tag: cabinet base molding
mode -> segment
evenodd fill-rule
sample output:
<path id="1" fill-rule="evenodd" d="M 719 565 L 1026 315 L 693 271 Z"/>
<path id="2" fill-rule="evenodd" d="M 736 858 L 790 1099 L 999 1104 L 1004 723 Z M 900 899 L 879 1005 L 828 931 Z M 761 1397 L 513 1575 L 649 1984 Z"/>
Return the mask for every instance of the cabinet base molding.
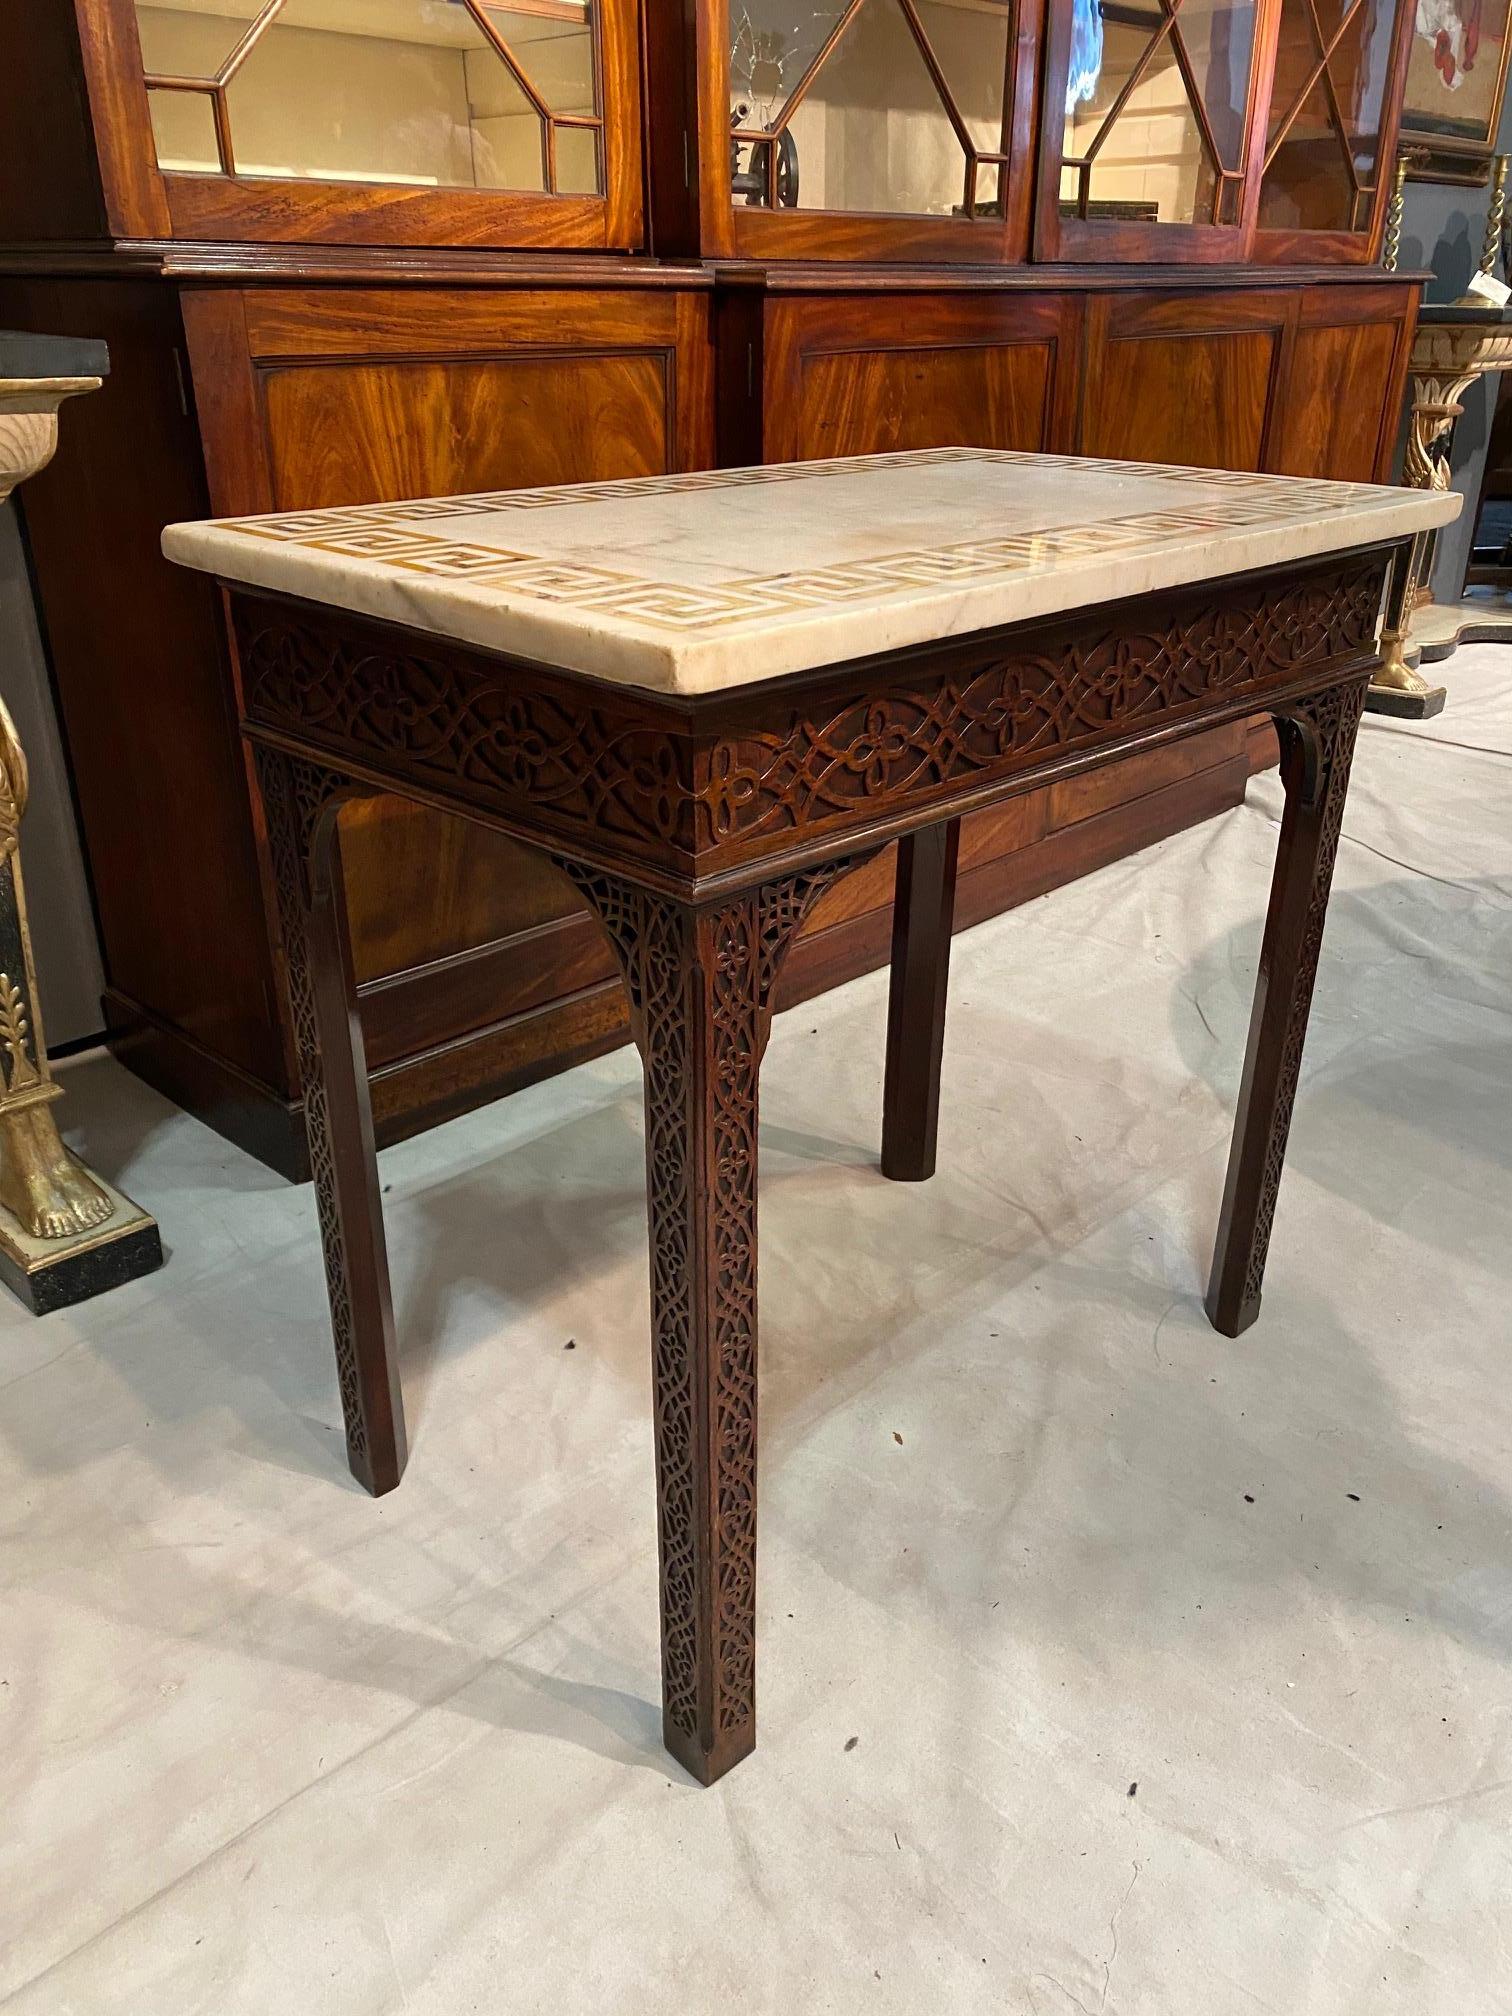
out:
<path id="1" fill-rule="evenodd" d="M 117 989 L 107 989 L 103 996 L 107 1048 L 132 1074 L 263 1164 L 294 1183 L 309 1180 L 301 1106 L 204 1045 L 178 1025 L 159 1016 Z"/>

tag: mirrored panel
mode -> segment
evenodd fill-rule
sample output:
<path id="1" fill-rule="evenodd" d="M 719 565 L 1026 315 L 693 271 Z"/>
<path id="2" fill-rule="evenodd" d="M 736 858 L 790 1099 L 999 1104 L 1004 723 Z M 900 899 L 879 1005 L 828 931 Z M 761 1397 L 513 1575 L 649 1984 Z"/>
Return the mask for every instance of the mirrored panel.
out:
<path id="1" fill-rule="evenodd" d="M 1367 232 L 1371 226 L 1379 177 L 1380 134 L 1395 22 L 1392 0 L 1283 0 L 1258 220 L 1261 228 Z"/>
<path id="2" fill-rule="evenodd" d="M 1009 0 L 776 0 L 731 0 L 731 158 L 734 201 L 749 207 L 944 216 L 999 215 L 999 179 L 1009 42 Z"/>
<path id="3" fill-rule="evenodd" d="M 174 171 L 597 195 L 603 187 L 596 19 L 587 0 L 265 0 L 135 0 L 159 166 Z"/>
<path id="4" fill-rule="evenodd" d="M 1256 0 L 1073 0 L 1071 53 L 1066 89 L 1060 198 L 1064 214 L 1170 224 L 1235 224 L 1239 219 L 1246 124 L 1255 54 Z"/>

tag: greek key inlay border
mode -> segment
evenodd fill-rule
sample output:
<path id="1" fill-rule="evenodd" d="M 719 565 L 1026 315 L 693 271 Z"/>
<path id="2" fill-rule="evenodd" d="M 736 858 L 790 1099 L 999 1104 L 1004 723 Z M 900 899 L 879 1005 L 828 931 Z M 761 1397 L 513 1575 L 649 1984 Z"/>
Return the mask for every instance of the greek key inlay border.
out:
<path id="1" fill-rule="evenodd" d="M 1354 510 L 1377 494 L 1370 486 L 1248 473 L 957 448 L 527 490 L 491 492 L 453 498 L 305 511 L 227 521 L 222 528 L 269 542 L 461 584 L 483 585 L 553 606 L 577 608 L 676 636 L 784 615 L 802 615 L 934 586 L 954 586 L 1068 559 L 1109 558 L 1154 550 L 1171 539 L 1295 520 L 1300 512 L 1333 513 Z M 912 469 L 954 461 L 1159 479 L 1166 485 L 1220 492 L 1188 507 L 1148 509 L 1111 516 L 1095 525 L 1056 525 L 887 552 L 856 561 L 746 575 L 721 583 L 695 583 L 562 557 L 517 551 L 490 538 L 449 536 L 447 524 L 638 498 L 830 479 L 863 468 Z"/>

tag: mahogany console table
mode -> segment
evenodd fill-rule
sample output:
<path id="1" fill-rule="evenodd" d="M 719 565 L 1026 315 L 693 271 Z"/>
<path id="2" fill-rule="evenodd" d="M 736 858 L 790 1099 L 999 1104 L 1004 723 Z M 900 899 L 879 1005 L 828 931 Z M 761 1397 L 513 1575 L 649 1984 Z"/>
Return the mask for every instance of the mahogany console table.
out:
<path id="1" fill-rule="evenodd" d="M 1268 710 L 1281 728 L 1287 801 L 1207 1308 L 1218 1330 L 1236 1336 L 1256 1315 L 1357 728 L 1385 606 L 1402 594 L 1413 535 L 1452 519 L 1459 501 L 1444 494 L 1013 453 L 943 450 L 170 527 L 164 550 L 227 583 L 243 703 L 272 840 L 351 1467 L 375 1494 L 400 1481 L 405 1442 L 368 1090 L 346 927 L 336 812 L 354 794 L 395 791 L 530 841 L 554 857 L 598 914 L 622 966 L 645 1073 L 665 1734 L 670 1751 L 706 1784 L 748 1754 L 755 1731 L 757 1081 L 778 970 L 802 919 L 835 878 L 890 839 L 901 838 L 883 1119 L 882 1167 L 901 1181 L 932 1173 L 957 827 L 962 812 L 1229 719 Z"/>

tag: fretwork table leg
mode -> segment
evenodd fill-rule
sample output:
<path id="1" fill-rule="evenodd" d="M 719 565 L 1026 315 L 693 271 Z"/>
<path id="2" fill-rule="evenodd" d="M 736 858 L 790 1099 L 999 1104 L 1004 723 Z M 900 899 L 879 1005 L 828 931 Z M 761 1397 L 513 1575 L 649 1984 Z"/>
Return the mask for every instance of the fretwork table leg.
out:
<path id="1" fill-rule="evenodd" d="M 786 951 L 811 904 L 850 863 L 845 861 L 782 879 L 699 908 L 594 870 L 562 863 L 596 910 L 621 960 L 644 1070 L 661 1602 L 663 1721 L 665 1745 L 699 1782 L 711 1784 L 751 1751 L 755 1740 L 755 1582 L 757 1495 L 757 1250 L 756 1197 L 759 1066 L 769 1027 L 772 991 Z"/>
<path id="2" fill-rule="evenodd" d="M 1214 1328 L 1231 1337 L 1244 1332 L 1259 1314 L 1263 1276 L 1302 1057 L 1352 759 L 1365 690 L 1363 681 L 1330 689 L 1278 717 L 1286 803 L 1260 957 L 1257 985 L 1206 1309 Z"/>
<path id="3" fill-rule="evenodd" d="M 259 746 L 255 757 L 269 825 L 309 1150 L 316 1194 L 350 1469 L 375 1497 L 395 1488 L 404 1472 L 407 1449 L 365 1052 L 357 1006 L 337 825 L 338 803 L 351 789 L 346 780 L 311 763 Z"/>
<path id="4" fill-rule="evenodd" d="M 901 839 L 898 850 L 886 1047 L 881 1164 L 883 1175 L 898 1181 L 923 1181 L 934 1175 L 949 962 L 960 829 L 960 819 L 952 819 Z"/>

